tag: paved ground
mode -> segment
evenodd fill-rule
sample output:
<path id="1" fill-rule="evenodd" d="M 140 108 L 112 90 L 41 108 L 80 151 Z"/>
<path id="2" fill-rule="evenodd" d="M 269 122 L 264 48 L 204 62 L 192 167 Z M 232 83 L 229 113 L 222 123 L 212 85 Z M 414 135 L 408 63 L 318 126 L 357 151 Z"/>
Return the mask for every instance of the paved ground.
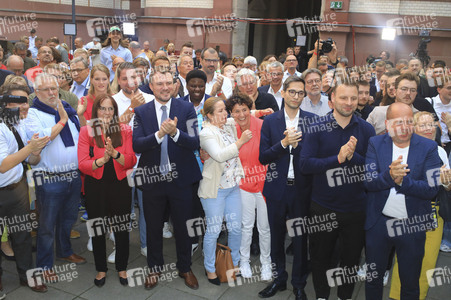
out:
<path id="1" fill-rule="evenodd" d="M 219 299 L 256 299 L 258 292 L 267 285 L 262 282 L 243 282 L 239 285 L 232 287 L 225 283 L 218 287 L 209 283 L 204 274 L 202 251 L 198 251 L 194 254 L 192 269 L 198 279 L 200 288 L 195 291 L 188 288 L 184 285 L 184 279 L 171 277 L 177 274 L 173 268 L 175 261 L 175 242 L 173 238 L 164 240 L 165 263 L 170 266 L 165 281 L 161 281 L 157 287 L 150 291 L 145 290 L 143 286 L 127 287 L 121 286 L 113 265 L 109 263 L 109 270 L 105 286 L 99 288 L 94 285 L 93 280 L 96 274 L 92 253 L 87 250 L 86 245 L 88 238 L 85 223 L 77 222 L 75 229 L 80 231 L 82 235 L 80 239 L 72 240 L 74 251 L 87 259 L 88 263 L 74 268 L 78 278 L 48 285 L 49 289 L 47 293 L 41 294 L 33 292 L 28 288 L 19 286 L 19 282 L 14 262 L 3 260 L 4 273 L 2 279 L 4 289 L 7 294 L 7 299 L 18 299 L 22 300 L 29 299 L 90 299 L 97 300 L 106 299 L 110 300 L 115 299 Z M 146 258 L 140 254 L 139 237 L 137 231 L 132 231 L 130 248 L 129 269 L 146 267 Z M 440 300 L 451 299 L 451 276 L 443 285 L 429 289 L 427 300 Z M 440 253 L 437 267 L 447 267 L 451 270 L 451 254 Z M 356 286 L 353 298 L 359 300 L 364 299 L 364 284 L 360 281 Z M 291 289 L 279 293 L 271 299 L 294 299 Z M 308 281 L 306 292 L 310 300 L 314 299 L 314 291 L 310 274 Z M 112 241 L 107 241 L 108 255 L 112 250 Z M 257 257 L 252 257 L 252 267 L 259 264 Z M 384 299 L 388 299 L 389 285 L 384 290 Z M 290 274 L 292 257 L 288 257 L 288 271 Z M 336 299 L 336 288 L 332 289 L 331 299 Z"/>

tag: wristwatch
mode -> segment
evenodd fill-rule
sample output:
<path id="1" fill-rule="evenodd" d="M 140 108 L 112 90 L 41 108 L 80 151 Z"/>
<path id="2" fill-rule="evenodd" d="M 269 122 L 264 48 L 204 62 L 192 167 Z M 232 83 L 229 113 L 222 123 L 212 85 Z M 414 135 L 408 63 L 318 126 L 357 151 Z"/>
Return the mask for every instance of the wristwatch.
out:
<path id="1" fill-rule="evenodd" d="M 128 108 L 128 110 L 132 113 L 134 113 L 134 107 L 133 109 L 130 105 Z"/>
<path id="2" fill-rule="evenodd" d="M 121 155 L 121 152 L 120 154 L 119 150 L 117 154 L 115 158 L 114 156 L 114 159 L 119 159 Z"/>

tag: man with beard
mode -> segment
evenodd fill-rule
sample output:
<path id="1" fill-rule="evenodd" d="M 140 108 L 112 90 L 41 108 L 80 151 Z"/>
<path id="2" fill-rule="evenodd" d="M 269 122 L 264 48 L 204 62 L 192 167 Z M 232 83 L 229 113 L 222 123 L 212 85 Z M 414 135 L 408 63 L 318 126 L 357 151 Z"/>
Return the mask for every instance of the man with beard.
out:
<path id="1" fill-rule="evenodd" d="M 227 78 L 217 73 L 216 71 L 219 67 L 219 56 L 216 50 L 212 48 L 207 48 L 202 51 L 201 58 L 202 71 L 204 71 L 207 76 L 206 93 L 212 96 L 216 96 L 221 97 L 225 99 L 229 98 L 232 94 L 232 84 L 229 78 Z"/>
<path id="2" fill-rule="evenodd" d="M 150 84 L 155 96 L 155 100 L 136 108 L 135 123 L 133 134 L 133 148 L 136 153 L 141 153 L 139 167 L 149 170 L 153 174 L 152 178 L 143 177 L 143 212 L 145 216 L 147 229 L 147 261 L 150 271 L 145 281 L 145 289 L 151 289 L 155 287 L 164 268 L 162 232 L 164 224 L 164 212 L 169 205 L 170 207 L 177 247 L 177 261 L 176 265 L 179 271 L 179 276 L 185 280 L 185 285 L 192 289 L 198 289 L 198 282 L 191 269 L 191 242 L 186 224 L 192 215 L 192 185 L 200 180 L 202 176 L 197 162 L 193 152 L 200 147 L 199 138 L 196 130 L 189 132 L 187 126 L 197 119 L 193 105 L 180 99 L 175 99 L 171 97 L 174 88 L 173 75 L 167 70 L 161 69 L 155 71 L 150 77 Z M 159 177 L 156 181 L 154 176 Z"/>
<path id="3" fill-rule="evenodd" d="M 313 68 L 311 68 L 306 70 L 302 73 L 302 77 L 306 84 L 305 89 L 307 94 L 303 101 L 301 105 L 301 109 L 310 112 L 319 116 L 323 116 L 330 112 L 329 101 L 328 97 L 321 94 L 322 88 L 322 75 L 320 70 Z"/>
<path id="4" fill-rule="evenodd" d="M 283 80 L 283 82 L 290 76 L 294 76 L 294 75 L 299 77 L 303 74 L 296 70 L 298 63 L 296 56 L 292 55 L 288 55 L 286 58 L 285 62 L 285 66 L 286 70 L 283 76 L 282 82 Z"/>
<path id="5" fill-rule="evenodd" d="M 358 102 L 358 85 L 346 79 L 334 86 L 331 95 L 331 101 L 335 110 L 318 122 L 309 127 L 313 132 L 306 135 L 301 152 L 300 163 L 302 173 L 313 175 L 312 193 L 310 207 L 310 216 L 312 220 L 318 220 L 319 228 L 328 228 L 310 233 L 310 251 L 313 281 L 317 299 L 329 299 L 330 287 L 327 275 L 331 266 L 335 245 L 340 245 L 340 267 L 347 270 L 347 275 L 356 277 L 356 269 L 364 243 L 365 202 L 366 194 L 362 179 L 365 169 L 365 155 L 367 150 L 369 138 L 375 135 L 374 129 L 364 120 L 354 115 Z M 354 288 L 354 281 L 346 280 L 343 285 L 338 286 L 338 299 L 351 299 Z M 347 170 L 353 170 L 353 175 L 347 174 Z"/>
<path id="6" fill-rule="evenodd" d="M 35 78 L 38 74 L 43 72 L 44 68 L 53 61 L 53 53 L 51 48 L 47 46 L 43 46 L 39 49 L 38 53 L 39 65 L 31 68 L 26 71 L 24 75 L 26 76 L 28 80 L 34 82 Z"/>
<path id="7" fill-rule="evenodd" d="M 358 114 L 362 119 L 366 120 L 373 109 L 373 107 L 369 105 L 368 104 L 370 97 L 370 84 L 366 81 L 357 81 L 359 92 L 358 106 L 356 110 L 356 114 Z"/>

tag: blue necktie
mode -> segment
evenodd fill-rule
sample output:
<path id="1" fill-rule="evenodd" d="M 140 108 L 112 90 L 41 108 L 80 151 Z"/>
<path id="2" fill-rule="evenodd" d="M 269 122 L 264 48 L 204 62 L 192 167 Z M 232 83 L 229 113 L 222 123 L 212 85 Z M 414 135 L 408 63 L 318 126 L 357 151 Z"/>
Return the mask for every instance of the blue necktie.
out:
<path id="1" fill-rule="evenodd" d="M 161 144 L 160 168 L 160 173 L 163 175 L 167 175 L 169 171 L 168 147 L 168 137 L 169 136 L 165 135 Z M 165 106 L 161 106 L 162 112 L 161 121 L 160 125 L 161 124 L 167 119 L 167 107 Z"/>

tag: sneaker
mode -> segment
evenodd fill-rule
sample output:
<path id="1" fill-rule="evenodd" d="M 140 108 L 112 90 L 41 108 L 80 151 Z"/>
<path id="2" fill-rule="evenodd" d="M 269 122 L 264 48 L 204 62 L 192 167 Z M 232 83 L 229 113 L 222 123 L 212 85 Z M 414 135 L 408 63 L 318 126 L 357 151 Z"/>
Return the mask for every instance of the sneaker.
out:
<path id="1" fill-rule="evenodd" d="M 191 255 L 193 256 L 194 253 L 198 250 L 199 246 L 199 244 L 197 243 L 193 244 L 192 243 L 192 248 Z"/>
<path id="2" fill-rule="evenodd" d="M 6 294 L 2 291 L 4 290 L 0 290 L 0 300 L 1 300 L 6 298 Z"/>
<path id="3" fill-rule="evenodd" d="M 143 247 L 145 248 L 141 248 L 141 254 L 146 257 L 147 257 L 147 247 Z"/>
<path id="4" fill-rule="evenodd" d="M 451 248 L 445 244 L 441 244 L 440 249 L 440 251 L 448 253 L 451 252 Z"/>
<path id="5" fill-rule="evenodd" d="M 87 247 L 88 251 L 92 252 L 93 251 L 92 238 L 93 237 L 89 237 L 88 244 L 87 242 Z"/>
<path id="6" fill-rule="evenodd" d="M 115 258 L 116 250 L 112 250 L 114 251 L 108 256 L 108 262 L 111 263 L 115 263 Z"/>
<path id="7" fill-rule="evenodd" d="M 385 272 L 383 279 L 383 284 L 385 287 L 388 283 L 389 277 L 390 272 L 388 270 L 386 271 Z"/>
<path id="8" fill-rule="evenodd" d="M 244 262 L 240 263 L 240 272 L 242 277 L 245 278 L 252 278 L 252 271 L 249 262 Z"/>
<path id="9" fill-rule="evenodd" d="M 360 266 L 359 270 L 357 271 L 357 275 L 360 281 L 365 281 L 366 279 L 366 264 L 362 265 L 364 266 Z"/>
<path id="10" fill-rule="evenodd" d="M 86 211 L 85 212 L 80 218 L 81 221 L 86 222 L 88 219 L 88 215 Z"/>
<path id="11" fill-rule="evenodd" d="M 86 210 L 85 206 L 80 203 L 78 208 L 80 212 L 81 211 L 85 211 Z"/>
<path id="12" fill-rule="evenodd" d="M 168 222 L 164 222 L 163 233 L 163 237 L 168 239 L 171 238 L 172 238 L 172 233 L 169 228 L 169 224 Z"/>
<path id="13" fill-rule="evenodd" d="M 270 264 L 263 264 L 261 270 L 261 280 L 264 281 L 270 281 L 272 278 L 272 269 Z"/>

